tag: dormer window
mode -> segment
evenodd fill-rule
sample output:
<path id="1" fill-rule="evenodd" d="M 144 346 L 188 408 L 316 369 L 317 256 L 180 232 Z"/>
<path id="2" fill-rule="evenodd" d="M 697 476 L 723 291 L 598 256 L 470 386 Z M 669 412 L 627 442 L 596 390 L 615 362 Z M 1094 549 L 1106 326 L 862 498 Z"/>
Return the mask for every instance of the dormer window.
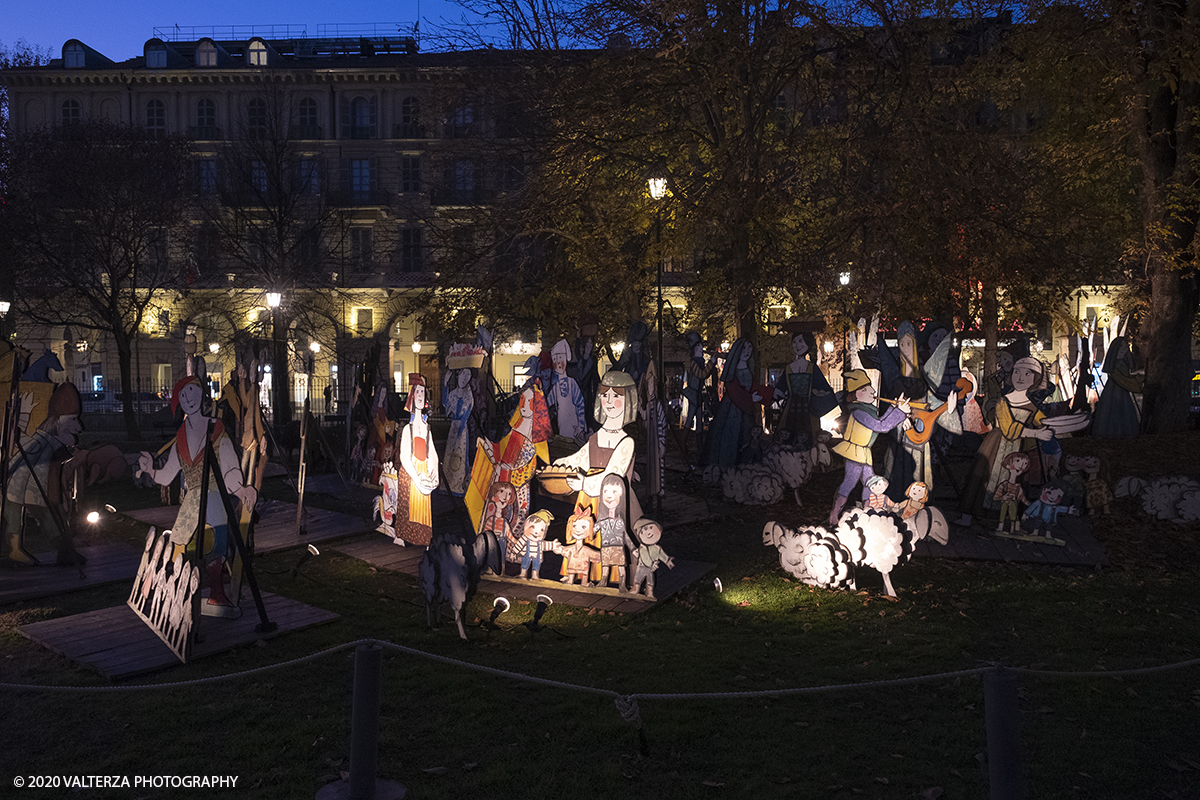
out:
<path id="1" fill-rule="evenodd" d="M 65 45 L 63 54 L 64 64 L 65 68 L 83 68 L 85 65 L 85 52 L 83 46 L 77 43 Z"/>
<path id="2" fill-rule="evenodd" d="M 217 49 L 215 44 L 210 41 L 203 41 L 198 46 L 196 50 L 196 67 L 217 67 Z"/>
<path id="3" fill-rule="evenodd" d="M 249 66 L 264 67 L 268 65 L 268 51 L 265 43 L 260 40 L 252 41 L 248 49 L 248 62 Z"/>
<path id="4" fill-rule="evenodd" d="M 155 44 L 147 47 L 145 55 L 146 63 L 146 68 L 159 69 L 167 67 L 167 53 L 165 45 L 161 44 Z"/>

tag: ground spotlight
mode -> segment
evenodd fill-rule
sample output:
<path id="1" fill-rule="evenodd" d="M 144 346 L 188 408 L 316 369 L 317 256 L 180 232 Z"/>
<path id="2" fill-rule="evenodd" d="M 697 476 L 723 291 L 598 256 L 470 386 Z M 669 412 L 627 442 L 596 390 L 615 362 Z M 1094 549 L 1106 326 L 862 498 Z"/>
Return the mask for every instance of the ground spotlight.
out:
<path id="1" fill-rule="evenodd" d="M 111 513 L 117 513 L 117 509 L 110 504 L 105 504 L 104 509 Z"/>
<path id="2" fill-rule="evenodd" d="M 548 595 L 540 594 L 536 596 L 537 604 L 533 620 L 525 623 L 525 626 L 531 631 L 536 633 L 542 629 L 540 621 L 548 607 L 554 603 Z"/>
<path id="3" fill-rule="evenodd" d="M 508 611 L 511 605 L 507 598 L 501 596 L 494 599 L 493 608 L 486 627 L 492 628 L 500 615 Z"/>
<path id="4" fill-rule="evenodd" d="M 723 585 L 718 576 L 713 579 L 713 583 L 715 590 L 719 593 L 723 593 Z"/>
<path id="5" fill-rule="evenodd" d="M 88 513 L 86 517 L 86 521 L 91 524 L 97 524 L 100 520 L 100 516 L 97 511 L 93 511 Z"/>
<path id="6" fill-rule="evenodd" d="M 314 556 L 320 556 L 320 551 L 314 544 L 309 544 L 306 550 L 291 571 L 291 577 L 293 578 L 297 577 L 299 571 L 306 562 Z"/>

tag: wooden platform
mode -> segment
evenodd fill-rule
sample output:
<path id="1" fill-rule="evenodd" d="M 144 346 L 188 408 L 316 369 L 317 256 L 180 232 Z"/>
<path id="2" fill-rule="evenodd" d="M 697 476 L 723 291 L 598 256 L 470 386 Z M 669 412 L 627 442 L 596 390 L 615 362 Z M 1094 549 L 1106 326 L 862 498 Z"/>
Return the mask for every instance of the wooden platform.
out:
<path id="1" fill-rule="evenodd" d="M 991 525 L 977 524 L 968 529 L 952 526 L 947 546 L 925 539 L 917 543 L 913 557 L 990 560 L 1090 567 L 1108 564 L 1103 548 L 1092 533 L 1090 525 L 1083 519 L 1076 517 L 1062 517 L 1059 525 L 1052 531 L 1053 535 L 1066 541 L 1064 546 L 1047 545 L 1004 538 L 992 535 Z"/>
<path id="2" fill-rule="evenodd" d="M 480 590 L 495 595 L 503 595 L 511 600 L 521 599 L 534 600 L 538 594 L 547 594 L 554 602 L 580 608 L 627 613 L 639 613 L 661 603 L 690 584 L 702 578 L 716 567 L 712 563 L 677 560 L 673 570 L 662 566 L 656 573 L 656 602 L 639 595 L 621 594 L 616 588 L 572 589 L 555 580 L 523 580 L 511 577 L 486 576 L 481 579 Z M 417 577 L 417 568 L 425 548 L 411 546 L 399 547 L 382 534 L 367 540 L 336 545 L 335 551 L 364 561 L 380 569 L 387 569 Z"/>
<path id="3" fill-rule="evenodd" d="M 23 636 L 52 651 L 115 680 L 174 666 L 181 662 L 147 625 L 126 605 L 122 605 L 21 626 L 17 629 Z M 200 658 L 289 632 L 337 619 L 339 615 L 273 594 L 264 592 L 263 597 L 269 620 L 278 624 L 278 630 L 262 635 L 253 629 L 260 621 L 251 598 L 241 602 L 242 616 L 234 620 L 200 617 L 199 631 L 204 640 L 195 644 L 192 659 Z"/>
<path id="4" fill-rule="evenodd" d="M 120 581 L 132 582 L 137 572 L 142 552 L 125 543 L 111 543 L 77 548 L 87 560 L 81 577 L 78 566 L 55 566 L 56 552 L 34 554 L 41 563 L 36 567 L 5 569 L 0 572 L 0 604 L 39 598 Z"/>
<path id="5" fill-rule="evenodd" d="M 305 536 L 298 536 L 296 529 L 296 504 L 267 499 L 259 504 L 260 519 L 255 527 L 255 553 L 260 554 L 284 550 L 344 537 L 364 532 L 373 527 L 362 518 L 305 505 Z M 171 528 L 179 511 L 179 506 L 161 506 L 153 508 L 124 512 L 126 516 L 159 528 Z"/>

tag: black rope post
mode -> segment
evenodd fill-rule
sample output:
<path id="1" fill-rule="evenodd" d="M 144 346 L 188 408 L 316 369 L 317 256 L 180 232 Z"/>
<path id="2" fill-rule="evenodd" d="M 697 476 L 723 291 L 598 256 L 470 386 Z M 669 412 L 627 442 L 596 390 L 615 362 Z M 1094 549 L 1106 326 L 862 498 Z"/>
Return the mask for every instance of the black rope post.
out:
<path id="1" fill-rule="evenodd" d="M 376 643 L 358 645 L 355 651 L 351 722 L 350 778 L 328 784 L 316 793 L 317 800 L 401 800 L 406 794 L 405 788 L 395 781 L 377 780 L 378 733 L 382 676 L 382 647 Z"/>
<path id="2" fill-rule="evenodd" d="M 989 780 L 989 800 L 1025 800 L 1026 794 L 1022 776 L 1023 771 L 1017 684 L 1017 677 L 1014 672 L 998 667 L 984 673 L 984 698 Z"/>

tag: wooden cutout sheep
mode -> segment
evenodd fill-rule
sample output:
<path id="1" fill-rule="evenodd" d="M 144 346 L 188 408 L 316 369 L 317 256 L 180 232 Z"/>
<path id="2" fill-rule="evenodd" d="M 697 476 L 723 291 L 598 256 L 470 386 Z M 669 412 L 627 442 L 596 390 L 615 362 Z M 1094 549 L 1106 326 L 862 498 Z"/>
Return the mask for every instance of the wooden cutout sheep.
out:
<path id="1" fill-rule="evenodd" d="M 418 575 L 424 592 L 428 625 L 432 629 L 440 614 L 440 607 L 443 602 L 450 603 L 460 638 L 467 640 L 462 618 L 462 609 L 475 594 L 481 572 L 487 566 L 499 575 L 501 567 L 501 554 L 498 548 L 490 547 L 488 537 L 475 535 L 466 525 L 458 533 L 441 529 L 434 532 L 418 566 Z"/>
<path id="2" fill-rule="evenodd" d="M 899 564 L 908 561 L 912 554 L 914 543 L 912 532 L 897 515 L 887 512 L 854 509 L 842 515 L 834 532 L 839 542 L 847 549 L 856 565 L 870 566 L 882 574 L 887 595 L 893 599 L 897 596 L 890 579 L 890 572 Z M 851 588 L 856 588 L 852 581 Z"/>

